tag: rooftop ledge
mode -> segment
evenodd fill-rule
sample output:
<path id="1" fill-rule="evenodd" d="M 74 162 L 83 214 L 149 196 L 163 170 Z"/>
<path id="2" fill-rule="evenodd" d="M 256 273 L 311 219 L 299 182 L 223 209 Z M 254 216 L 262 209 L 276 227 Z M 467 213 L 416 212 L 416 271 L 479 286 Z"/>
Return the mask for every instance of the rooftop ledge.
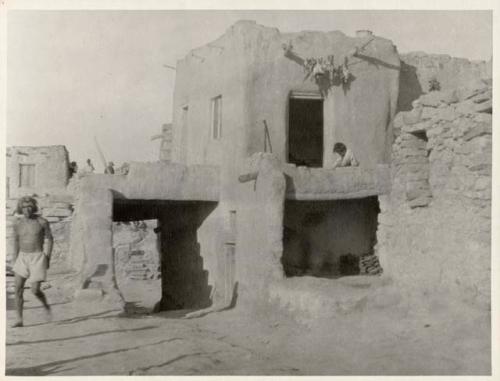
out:
<path id="1" fill-rule="evenodd" d="M 297 200 L 328 200 L 360 198 L 390 193 L 390 170 L 389 165 L 384 165 L 380 164 L 373 168 L 353 167 L 344 167 L 333 169 L 298 167 L 291 165 L 284 166 L 283 171 L 287 180 L 286 199 Z"/>

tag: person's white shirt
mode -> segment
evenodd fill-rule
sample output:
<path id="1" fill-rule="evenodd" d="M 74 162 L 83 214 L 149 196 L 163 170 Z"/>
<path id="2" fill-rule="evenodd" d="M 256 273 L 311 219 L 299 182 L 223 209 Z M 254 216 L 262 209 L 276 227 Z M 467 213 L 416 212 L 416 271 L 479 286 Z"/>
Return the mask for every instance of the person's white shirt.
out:
<path id="1" fill-rule="evenodd" d="M 341 156 L 337 154 L 338 158 L 337 159 L 334 163 L 332 168 L 340 167 L 355 166 L 359 166 L 359 163 L 351 150 L 347 148 L 345 154 L 342 158 Z"/>

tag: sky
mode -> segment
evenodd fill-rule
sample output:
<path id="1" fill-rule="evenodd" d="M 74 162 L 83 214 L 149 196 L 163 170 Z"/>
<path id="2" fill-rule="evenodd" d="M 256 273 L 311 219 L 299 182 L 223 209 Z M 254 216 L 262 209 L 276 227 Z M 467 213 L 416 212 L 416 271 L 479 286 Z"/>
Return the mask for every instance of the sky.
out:
<path id="1" fill-rule="evenodd" d="M 220 11 L 170 11 L 166 10 L 144 11 L 90 11 L 78 10 L 62 11 L 10 10 L 7 15 L 7 120 L 6 142 L 8 146 L 66 145 L 71 159 L 82 165 L 90 157 L 100 171 L 102 167 L 93 137 L 98 139 L 107 159 L 119 165 L 126 161 L 156 161 L 159 156 L 159 140 L 151 141 L 152 136 L 160 133 L 162 123 L 171 122 L 175 72 L 163 65 L 173 65 L 191 50 L 217 38 L 239 19 L 254 20 L 263 25 L 277 28 L 282 32 L 297 32 L 303 30 L 339 30 L 352 37 L 358 29 L 371 29 L 375 34 L 393 40 L 399 52 L 422 51 L 480 60 L 489 60 L 492 55 L 492 16 L 490 11 Z"/>

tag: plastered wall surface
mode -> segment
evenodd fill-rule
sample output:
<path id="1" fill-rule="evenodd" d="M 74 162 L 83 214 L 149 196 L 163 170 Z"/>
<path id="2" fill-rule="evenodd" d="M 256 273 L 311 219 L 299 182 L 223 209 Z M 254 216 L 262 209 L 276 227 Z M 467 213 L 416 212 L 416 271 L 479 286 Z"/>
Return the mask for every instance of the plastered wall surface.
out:
<path id="1" fill-rule="evenodd" d="M 304 80 L 306 73 L 297 62 L 284 56 L 282 44 L 292 43 L 294 52 L 301 58 L 336 56 L 336 65 L 343 63 L 344 57 L 348 56 L 353 79 L 347 89 L 340 86 L 332 86 L 324 100 L 325 164 L 331 162 L 333 143 L 338 140 L 344 141 L 357 152 L 363 165 L 370 166 L 388 162 L 391 141 L 387 141 L 391 118 L 395 111 L 398 93 L 399 59 L 395 48 L 390 41 L 377 37 L 351 38 L 339 32 L 303 32 L 283 35 L 276 29 L 261 26 L 249 21 L 241 21 L 232 26 L 221 38 L 201 48 L 193 50 L 186 58 L 178 62 L 178 67 L 174 99 L 174 159 L 191 163 L 203 163 L 220 164 L 230 158 L 236 164 L 253 153 L 264 150 L 264 119 L 268 124 L 272 149 L 283 162 L 287 159 L 288 98 L 291 91 L 319 92 L 318 85 L 310 79 Z M 215 141 L 210 134 L 210 99 L 222 94 L 223 114 L 221 139 Z M 353 48 L 366 45 L 359 57 L 349 56 Z M 184 107 L 188 107 L 186 124 L 183 118 Z M 182 152 L 182 142 L 186 142 L 187 152 Z"/>
<path id="2" fill-rule="evenodd" d="M 67 184 L 69 179 L 68 162 L 68 152 L 64 146 L 58 146 L 22 147 L 7 147 L 7 166 L 6 168 L 8 193 L 7 198 L 15 198 L 27 195 L 37 194 L 40 196 L 47 194 L 56 194 L 65 193 Z M 20 164 L 34 164 L 34 178 L 33 186 L 22 186 L 20 179 Z"/>

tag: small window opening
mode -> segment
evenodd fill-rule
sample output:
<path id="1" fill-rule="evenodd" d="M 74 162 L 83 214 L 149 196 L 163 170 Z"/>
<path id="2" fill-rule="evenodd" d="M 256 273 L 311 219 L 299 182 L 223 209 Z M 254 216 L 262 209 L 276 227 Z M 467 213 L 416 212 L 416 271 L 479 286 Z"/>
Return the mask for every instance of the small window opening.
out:
<path id="1" fill-rule="evenodd" d="M 19 187 L 34 187 L 35 185 L 35 164 L 20 164 L 19 167 L 19 174 L 20 172 L 19 181 Z"/>
<path id="2" fill-rule="evenodd" d="M 212 139 L 219 140 L 222 136 L 222 96 L 218 96 L 211 99 L 211 125 Z"/>
<path id="3" fill-rule="evenodd" d="M 411 133 L 414 136 L 419 139 L 420 145 L 423 146 L 427 147 L 428 139 L 426 132 L 427 131 L 418 131 Z M 432 151 L 432 149 L 430 148 L 426 148 L 426 157 L 429 157 Z"/>
<path id="4" fill-rule="evenodd" d="M 181 162 L 185 164 L 187 156 L 188 138 L 188 113 L 189 109 L 188 105 L 186 105 L 182 107 L 181 125 Z"/>

